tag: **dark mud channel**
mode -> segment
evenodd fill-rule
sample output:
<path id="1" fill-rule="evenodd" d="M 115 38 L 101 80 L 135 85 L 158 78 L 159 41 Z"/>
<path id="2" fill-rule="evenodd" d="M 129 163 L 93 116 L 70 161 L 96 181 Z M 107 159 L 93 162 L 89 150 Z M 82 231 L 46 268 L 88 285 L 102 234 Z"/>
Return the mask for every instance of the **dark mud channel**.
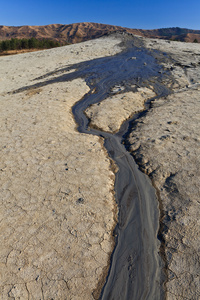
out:
<path id="1" fill-rule="evenodd" d="M 20 89 L 17 92 L 27 89 L 40 87 L 57 82 L 63 82 L 75 79 L 80 77 L 84 78 L 90 88 L 90 92 L 83 97 L 73 108 L 74 117 L 78 125 L 78 131 L 87 134 L 92 134 L 103 137 L 105 141 L 104 145 L 109 155 L 115 162 L 120 170 L 116 173 L 115 188 L 116 200 L 119 208 L 118 223 L 116 226 L 114 234 L 115 238 L 115 248 L 112 254 L 111 259 L 109 272 L 104 286 L 101 292 L 100 299 L 111 300 L 132 299 L 137 300 L 142 299 L 157 300 L 166 298 L 163 284 L 166 279 L 163 270 L 164 265 L 162 258 L 159 254 L 160 243 L 157 237 L 159 226 L 159 206 L 155 191 L 148 177 L 139 170 L 133 158 L 124 145 L 123 141 L 129 130 L 130 125 L 132 121 L 140 117 L 140 114 L 135 116 L 131 120 L 127 120 L 121 127 L 118 133 L 113 134 L 90 128 L 89 121 L 84 113 L 85 109 L 90 105 L 102 101 L 109 96 L 113 87 L 117 85 L 123 86 L 124 90 L 120 92 L 134 91 L 139 87 L 144 87 L 153 86 L 158 98 L 167 95 L 170 91 L 164 84 L 165 80 L 170 78 L 170 74 L 162 69 L 162 66 L 158 63 L 168 58 L 163 54 L 157 51 L 150 51 L 144 48 L 141 41 L 135 37 L 127 35 L 121 36 L 123 40 L 122 45 L 124 49 L 121 53 L 114 56 L 98 59 L 74 65 L 45 75 L 36 80 L 42 79 L 43 81 L 28 87 Z M 77 69 L 73 73 L 65 74 L 69 69 Z"/>

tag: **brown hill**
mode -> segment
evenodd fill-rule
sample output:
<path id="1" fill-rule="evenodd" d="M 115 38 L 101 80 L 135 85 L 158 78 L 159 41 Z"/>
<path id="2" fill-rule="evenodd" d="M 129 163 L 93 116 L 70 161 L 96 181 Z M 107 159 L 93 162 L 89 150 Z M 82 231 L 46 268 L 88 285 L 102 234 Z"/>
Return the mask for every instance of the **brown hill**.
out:
<path id="1" fill-rule="evenodd" d="M 62 43 L 75 43 L 99 37 L 108 34 L 112 32 L 127 32 L 146 37 L 178 40 L 182 41 L 193 42 L 196 38 L 199 43 L 200 41 L 200 30 L 194 30 L 178 28 L 179 27 L 172 28 L 168 28 L 151 30 L 133 29 L 116 26 L 102 24 L 96 23 L 77 23 L 68 25 L 54 24 L 43 26 L 21 26 L 17 27 L 13 26 L 0 26 L 0 40 L 4 40 L 13 38 L 17 38 L 21 39 L 34 37 L 38 39 L 49 39 L 58 41 Z"/>

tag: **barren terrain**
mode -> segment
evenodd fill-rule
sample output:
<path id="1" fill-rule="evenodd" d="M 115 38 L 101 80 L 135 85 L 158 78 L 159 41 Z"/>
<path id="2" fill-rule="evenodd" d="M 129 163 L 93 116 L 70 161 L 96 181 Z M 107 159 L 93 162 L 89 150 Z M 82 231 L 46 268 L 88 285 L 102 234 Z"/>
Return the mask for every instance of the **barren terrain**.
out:
<path id="1" fill-rule="evenodd" d="M 199 45 L 154 40 L 142 39 L 148 49 L 157 49 L 168 54 L 170 61 L 162 63 L 164 72 L 169 69 L 173 79 L 172 81 L 165 80 L 164 84 L 171 87 L 171 95 L 154 100 L 149 110 L 142 116 L 134 121 L 130 130 L 129 137 L 126 143 L 142 170 L 150 176 L 157 190 L 160 203 L 161 215 L 161 240 L 163 244 L 163 257 L 166 262 L 167 274 L 166 291 L 167 299 L 199 299 L 200 293 L 199 273 L 200 269 L 199 262 L 200 236 L 199 225 L 199 200 L 200 192 L 199 188 L 200 172 L 200 140 L 199 136 L 200 128 L 200 49 Z M 119 129 L 121 123 L 131 116 L 131 113 L 138 110 L 138 93 L 142 105 L 145 92 L 145 88 L 138 87 L 135 94 L 127 94 L 120 91 L 116 96 L 109 97 L 99 105 L 95 104 L 85 111 L 91 120 L 91 126 L 99 127 L 106 131 L 114 132 Z M 125 101 L 130 96 L 132 100 Z M 152 92 L 148 95 L 153 98 Z"/>
<path id="2" fill-rule="evenodd" d="M 106 272 L 113 247 L 112 233 L 116 220 L 116 207 L 113 193 L 114 175 L 110 168 L 110 162 L 99 138 L 78 133 L 72 116 L 71 109 L 74 103 L 81 99 L 89 90 L 83 79 L 77 79 L 67 83 L 56 83 L 46 87 L 30 90 L 16 94 L 11 94 L 14 90 L 30 84 L 38 76 L 69 64 L 112 54 L 121 50 L 116 45 L 121 41 L 113 38 L 106 40 L 102 39 L 77 45 L 47 51 L 0 58 L 1 112 L 1 194 L 1 249 L 0 294 L 2 299 L 94 299 L 99 292 L 98 287 Z"/>
<path id="3" fill-rule="evenodd" d="M 113 230 L 117 222 L 118 210 L 115 200 L 114 185 L 117 166 L 111 161 L 100 137 L 78 132 L 72 113 L 72 107 L 79 100 L 98 95 L 98 79 L 102 90 L 109 88 L 105 93 L 104 98 L 86 108 L 85 113 L 90 121 L 90 127 L 112 134 L 116 133 L 127 124 L 127 134 L 122 138 L 126 148 L 116 158 L 126 157 L 126 149 L 130 151 L 143 172 L 149 175 L 157 192 L 157 204 L 160 210 L 160 226 L 158 234 L 160 242 L 154 237 L 156 241 L 152 253 L 160 251 L 161 264 L 154 267 L 164 269 L 164 279 L 157 281 L 157 285 L 164 282 L 163 288 L 165 295 L 158 299 L 176 300 L 189 299 L 197 300 L 200 296 L 199 269 L 199 181 L 200 177 L 199 170 L 200 72 L 200 45 L 139 38 L 128 35 L 129 47 L 133 47 L 135 55 L 127 51 L 120 57 L 119 80 L 115 71 L 114 78 L 110 76 L 111 68 L 119 61 L 94 60 L 119 53 L 124 49 L 119 46 L 125 35 L 112 35 L 100 39 L 55 49 L 0 58 L 1 156 L 1 208 L 0 291 L 2 299 L 98 299 L 106 278 L 114 245 Z M 128 262 L 127 271 L 123 264 L 123 271 L 127 272 L 132 284 L 137 276 L 135 264 L 141 258 L 134 251 L 132 256 L 125 257 Z M 144 227 L 145 240 L 153 240 Z M 133 188 L 134 184 L 130 182 L 124 189 Z M 151 203 L 145 204 L 150 211 Z M 145 102 L 151 101 L 151 105 L 146 106 Z M 130 225 L 136 223 L 136 217 Z M 74 73 L 74 78 L 67 80 Z M 83 65 L 77 63 L 87 62 Z"/>

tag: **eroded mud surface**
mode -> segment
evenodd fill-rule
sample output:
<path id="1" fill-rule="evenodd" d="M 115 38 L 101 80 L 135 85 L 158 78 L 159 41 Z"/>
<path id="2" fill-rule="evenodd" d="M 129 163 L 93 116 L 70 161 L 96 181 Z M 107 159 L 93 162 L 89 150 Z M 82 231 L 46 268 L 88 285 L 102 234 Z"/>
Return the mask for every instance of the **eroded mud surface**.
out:
<path id="1" fill-rule="evenodd" d="M 121 51 L 118 46 L 120 39 L 101 39 L 80 44 L 22 55 L 5 57 L 0 59 L 0 105 L 1 112 L 0 121 L 1 130 L 0 167 L 0 199 L 1 203 L 0 220 L 0 299 L 58 299 L 94 299 L 93 295 L 98 287 L 98 283 L 105 275 L 109 266 L 110 255 L 113 249 L 113 242 L 112 233 L 116 223 L 117 211 L 113 193 L 114 185 L 114 174 L 110 167 L 108 156 L 103 146 L 103 138 L 78 133 L 71 110 L 72 106 L 88 92 L 89 88 L 83 79 L 78 78 L 69 82 L 59 82 L 39 88 L 25 90 L 20 93 L 12 94 L 14 90 L 37 82 L 35 78 L 70 64 L 107 55 Z"/>
<path id="2" fill-rule="evenodd" d="M 134 123 L 129 137 L 130 149 L 143 170 L 153 179 L 155 185 L 159 191 L 162 208 L 162 239 L 164 239 L 166 260 L 168 273 L 168 282 L 166 283 L 167 295 L 167 299 L 192 299 L 196 300 L 200 298 L 200 268 L 199 263 L 200 259 L 199 255 L 200 245 L 199 215 L 200 211 L 199 206 L 200 190 L 199 186 L 200 174 L 200 137 L 199 139 L 200 125 L 200 45 L 172 43 L 165 41 L 149 41 L 146 43 L 148 47 L 164 51 L 171 59 L 171 64 L 164 65 L 165 68 L 171 69 L 172 74 L 176 82 L 172 94 L 153 103 L 151 108 L 146 115 L 139 120 L 139 122 Z"/>
<path id="3" fill-rule="evenodd" d="M 163 67 L 161 74 L 167 70 L 171 73 L 171 77 L 165 77 L 162 82 L 171 89 L 170 95 L 163 97 L 158 95 L 152 101 L 148 109 L 142 113 L 130 123 L 129 134 L 125 136 L 124 141 L 139 165 L 141 170 L 149 175 L 158 192 L 161 214 L 159 237 L 162 242 L 161 251 L 165 263 L 167 279 L 166 286 L 166 299 L 199 299 L 200 292 L 199 275 L 199 239 L 200 235 L 199 228 L 199 200 L 200 192 L 198 183 L 200 178 L 199 169 L 200 158 L 199 145 L 199 129 L 200 81 L 200 49 L 199 45 L 155 40 L 142 40 L 146 49 L 158 49 L 168 58 L 164 60 L 157 54 L 157 59 Z M 91 119 L 91 125 L 99 127 L 112 132 L 124 121 L 128 118 L 133 109 L 137 107 L 139 90 L 141 95 L 141 87 L 137 86 L 137 91 L 130 102 L 126 101 L 126 95 L 123 99 L 123 94 L 109 97 L 99 105 L 94 105 L 87 109 L 87 114 Z M 110 118 L 103 115 L 107 108 L 112 106 L 114 101 L 114 110 L 109 110 Z M 116 114 L 115 101 L 119 104 L 119 109 Z M 155 82 L 159 82 L 159 78 L 154 78 Z M 149 88 L 155 91 L 155 85 Z"/>
<path id="4" fill-rule="evenodd" d="M 125 299 L 135 298 L 150 299 L 160 299 L 164 294 L 163 282 L 164 278 L 162 271 L 163 264 L 158 254 L 159 250 L 159 243 L 157 239 L 157 234 L 159 226 L 159 217 L 158 202 L 155 195 L 155 191 L 146 177 L 138 171 L 133 159 L 122 144 L 121 146 L 122 137 L 127 131 L 128 122 L 122 126 L 118 134 L 114 135 L 98 130 L 92 129 L 88 130 L 89 121 L 86 117 L 84 111 L 89 105 L 100 102 L 107 98 L 113 90 L 116 85 L 123 86 L 122 93 L 132 92 L 136 92 L 138 88 L 154 91 L 149 94 L 163 96 L 170 93 L 170 86 L 174 84 L 169 70 L 164 71 L 162 66 L 157 63 L 156 59 L 161 61 L 167 62 L 167 58 L 161 53 L 157 51 L 148 51 L 142 46 L 142 42 L 137 38 L 127 37 L 123 41 L 125 48 L 123 52 L 115 56 L 106 58 L 102 58 L 78 64 L 50 73 L 38 78 L 41 82 L 17 90 L 16 93 L 35 88 L 41 88 L 59 82 L 67 82 L 81 77 L 85 79 L 90 88 L 90 92 L 84 96 L 82 100 L 75 105 L 72 110 L 78 125 L 79 132 L 93 134 L 104 137 L 106 148 L 112 159 L 116 162 L 119 169 L 116 179 L 116 196 L 119 209 L 119 221 L 116 230 L 116 247 L 112 257 L 112 262 L 107 281 L 101 295 L 102 299 L 107 299 L 119 297 Z"/>
<path id="5" fill-rule="evenodd" d="M 150 91 L 147 102 L 161 103 L 161 105 L 166 101 L 172 101 L 171 95 L 174 91 L 178 92 L 197 82 L 198 77 L 197 62 L 192 67 L 194 72 L 186 72 L 182 61 L 177 62 L 176 58 L 165 54 L 162 47 L 156 49 L 154 42 L 145 45 L 145 39 L 128 36 L 122 36 L 124 51 L 116 56 L 100 58 L 81 63 L 55 68 L 34 79 L 31 84 L 27 82 L 26 86 L 18 85 L 15 90 L 11 90 L 10 97 L 39 90 L 58 85 L 62 86 L 83 78 L 90 89 L 72 108 L 79 131 L 85 138 L 99 136 L 104 138 L 104 144 L 110 156 L 115 162 L 119 170 L 116 174 L 115 188 L 116 198 L 119 210 L 118 223 L 115 229 L 115 248 L 111 258 L 111 263 L 107 279 L 101 293 L 101 299 L 165 299 L 184 299 L 189 288 L 192 299 L 198 299 L 198 266 L 193 264 L 189 273 L 186 268 L 182 271 L 175 273 L 178 262 L 186 261 L 189 253 L 185 257 L 176 255 L 177 251 L 172 251 L 180 240 L 184 237 L 188 244 L 187 248 L 192 249 L 193 242 L 188 239 L 187 231 L 172 239 L 177 227 L 172 225 L 168 231 L 170 241 L 177 242 L 170 247 L 163 226 L 167 224 L 164 220 L 173 204 L 162 196 L 162 182 L 159 170 L 156 165 L 160 164 L 156 158 L 155 145 L 160 144 L 155 142 L 154 133 L 157 129 L 149 134 L 150 125 L 156 123 L 157 116 L 156 107 L 153 119 L 147 117 L 151 110 L 146 105 L 144 112 L 133 117 L 133 121 L 139 118 L 141 127 L 136 128 L 135 124 L 128 119 L 136 112 L 141 110 L 135 108 L 135 102 L 124 101 L 118 108 L 123 110 L 123 116 L 114 123 L 114 117 L 117 110 L 110 111 L 112 118 L 112 125 L 106 115 L 99 114 L 98 107 L 95 107 L 95 114 L 90 114 L 92 122 L 90 123 L 84 112 L 92 104 L 97 105 L 101 110 L 104 105 L 102 101 L 106 99 L 108 107 L 114 95 L 120 99 L 121 95 L 137 94 L 140 104 L 144 106 L 144 100 L 142 94 L 146 90 Z M 59 277 L 59 270 L 57 270 L 58 277 L 54 278 L 49 275 L 47 279 L 41 276 L 39 289 L 46 293 L 44 299 L 48 298 L 48 291 L 43 288 L 44 282 L 54 293 L 54 299 L 62 299 L 67 291 L 70 299 L 79 299 L 83 294 L 79 288 L 79 295 L 76 295 L 76 288 L 80 279 L 84 293 L 92 298 L 98 299 L 106 274 L 106 270 L 97 266 L 93 269 L 100 284 L 92 284 L 84 290 L 84 278 L 88 278 L 87 274 L 80 276 L 78 270 L 76 274 L 67 279 L 64 274 Z M 108 236 L 104 236 L 103 241 L 98 240 L 88 241 L 83 252 L 86 257 L 91 250 L 89 243 L 94 251 L 95 261 L 99 261 L 98 253 L 102 248 L 106 254 L 103 258 L 104 262 L 110 258 L 111 233 L 114 216 L 112 215 L 108 228 L 101 228 L 100 232 L 107 230 Z M 149 174 L 156 183 L 160 202 L 161 215 L 159 217 L 158 200 L 148 178 L 140 172 L 132 157 L 126 148 L 132 151 L 142 169 Z M 177 189 L 170 189 L 170 199 L 176 199 L 173 211 L 179 211 L 180 203 L 177 193 Z M 15 289 L 14 283 L 10 283 L 6 291 L 10 297 L 20 294 L 19 284 Z M 27 293 L 33 287 L 21 282 L 22 293 Z M 173 181 L 169 163 L 167 163 L 163 174 L 168 174 Z M 82 226 L 80 221 L 79 229 L 70 233 L 79 238 Z M 167 116 L 173 111 L 170 105 L 164 105 Z M 148 144 L 151 140 L 153 145 L 152 152 L 154 156 L 149 157 L 149 148 Z M 161 255 L 158 254 L 160 246 L 157 235 L 159 229 L 161 241 Z M 90 270 L 86 259 L 82 269 Z M 84 204 L 84 197 L 78 197 L 79 204 Z M 58 285 L 57 278 L 61 278 L 62 287 Z M 191 96 L 198 100 L 189 90 L 186 94 Z M 166 144 L 160 148 L 170 151 Z M 56 290 L 63 293 L 57 298 Z M 127 144 L 127 131 L 131 134 Z M 79 194 L 84 194 L 82 189 L 78 188 Z M 144 124 L 150 120 L 147 126 L 145 132 Z M 122 146 L 121 140 L 125 141 L 126 147 Z M 161 164 L 165 156 L 162 152 L 161 158 Z M 172 261 L 171 267 L 174 271 L 169 271 L 169 265 Z M 95 125 L 95 116 L 100 117 Z M 195 209 L 192 203 L 190 213 Z M 116 134 L 108 133 L 119 130 Z M 158 112 L 162 119 L 162 111 Z M 177 105 L 183 105 L 178 100 Z M 144 127 L 144 133 L 142 137 L 141 133 Z M 107 186 L 112 186 L 111 180 Z M 158 225 L 161 216 L 161 226 Z M 100 168 L 96 173 L 101 174 Z M 78 262 L 78 255 L 74 263 Z M 174 183 L 169 182 L 173 188 Z M 189 277 L 183 275 L 190 273 Z M 95 236 L 96 228 L 92 235 Z M 189 220 L 193 216 L 189 214 Z M 164 281 L 168 281 L 165 287 Z M 185 290 L 181 287 L 185 284 Z M 163 136 L 161 143 L 165 140 Z M 177 165 L 179 169 L 183 166 Z M 102 185 L 98 184 L 100 190 Z M 57 210 L 53 209 L 53 214 Z M 195 151 L 194 156 L 198 155 Z M 104 243 L 107 239 L 108 243 Z"/>

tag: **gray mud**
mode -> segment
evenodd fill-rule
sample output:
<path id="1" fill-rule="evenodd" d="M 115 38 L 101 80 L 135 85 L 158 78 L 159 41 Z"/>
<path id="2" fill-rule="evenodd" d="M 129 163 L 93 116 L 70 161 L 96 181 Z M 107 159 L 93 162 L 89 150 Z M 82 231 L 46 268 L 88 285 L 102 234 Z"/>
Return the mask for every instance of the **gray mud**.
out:
<path id="1" fill-rule="evenodd" d="M 91 90 L 73 107 L 73 113 L 78 126 L 78 131 L 84 133 L 97 135 L 102 137 L 106 140 L 104 144 L 110 156 L 115 162 L 119 169 L 116 175 L 115 187 L 116 199 L 119 209 L 118 223 L 114 232 L 116 244 L 111 259 L 110 269 L 100 297 L 102 299 L 151 299 L 164 299 L 164 288 L 163 284 L 166 279 L 162 270 L 164 265 L 159 254 L 159 242 L 157 238 L 159 227 L 159 214 L 158 201 L 156 197 L 156 193 L 147 176 L 140 172 L 133 158 L 122 143 L 123 138 L 128 130 L 130 120 L 124 123 L 117 134 L 106 133 L 95 129 L 89 128 L 89 121 L 84 113 L 85 109 L 90 105 L 104 100 L 109 96 L 114 85 L 123 85 L 124 89 L 121 93 L 135 90 L 134 86 L 139 87 L 147 87 L 152 86 L 158 97 L 165 96 L 170 93 L 169 84 L 167 88 L 163 82 L 172 80 L 170 72 L 165 70 L 158 62 L 163 61 L 167 61 L 168 57 L 156 50 L 149 51 L 144 48 L 139 38 L 126 36 L 122 44 L 125 48 L 123 52 L 114 56 L 94 60 L 74 65 L 40 77 L 41 82 L 21 89 L 15 92 L 19 92 L 31 88 L 42 87 L 57 82 L 63 82 L 75 79 L 80 77 L 84 78 Z M 71 69 L 76 69 L 76 71 L 66 74 L 64 74 Z M 58 76 L 51 79 L 51 75 L 59 74 Z"/>

